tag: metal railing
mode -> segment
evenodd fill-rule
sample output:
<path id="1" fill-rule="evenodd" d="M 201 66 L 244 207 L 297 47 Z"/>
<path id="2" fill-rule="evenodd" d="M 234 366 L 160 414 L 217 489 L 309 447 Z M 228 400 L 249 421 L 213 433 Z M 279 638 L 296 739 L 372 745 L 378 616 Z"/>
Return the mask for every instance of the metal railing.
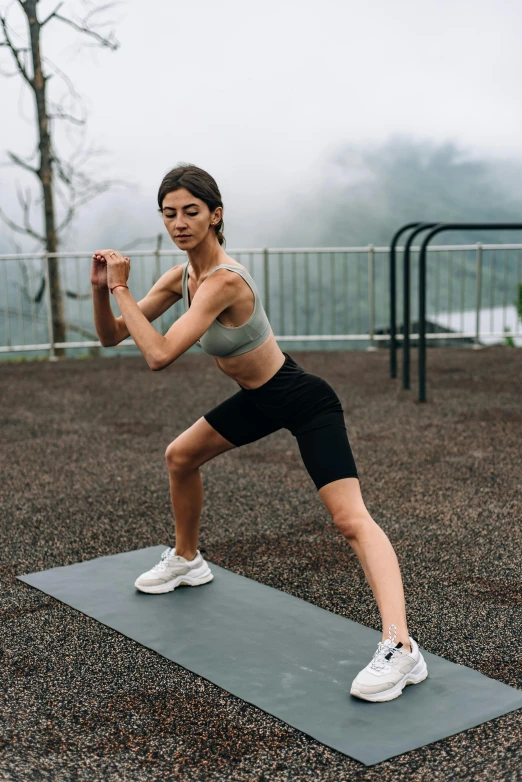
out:
<path id="1" fill-rule="evenodd" d="M 255 280 L 278 343 L 290 343 L 295 349 L 353 347 L 373 349 L 390 341 L 390 296 L 389 247 L 367 247 L 309 248 L 254 248 L 227 250 L 231 256 L 248 269 Z M 94 328 L 90 279 L 91 252 L 72 253 L 62 252 L 51 256 L 45 253 L 0 255 L 0 358 L 15 353 L 46 353 L 54 359 L 56 349 L 96 349 L 109 355 L 121 348 L 137 348 L 131 338 L 114 348 L 102 348 Z M 430 246 L 427 251 L 430 258 L 437 255 L 437 263 L 428 263 L 427 306 L 428 318 L 439 331 L 425 334 L 428 340 L 502 340 L 510 327 L 509 336 L 518 343 L 522 337 L 521 324 L 514 320 L 511 311 L 518 284 L 522 282 L 522 244 L 510 245 L 464 245 Z M 175 250 L 132 251 L 132 268 L 129 285 L 134 298 L 139 301 L 166 270 L 186 260 L 186 254 Z M 48 268 L 49 257 L 58 258 L 67 337 L 66 342 L 56 342 L 53 337 Z M 156 327 L 163 334 L 183 313 L 183 304 L 180 300 L 156 321 Z M 413 290 L 417 289 L 419 247 L 410 247 Z M 398 312 L 404 305 L 402 291 L 398 291 Z M 411 315 L 412 323 L 418 316 L 414 301 Z M 117 305 L 111 297 L 114 314 L 118 314 Z M 468 324 L 470 313 L 474 319 L 473 329 Z M 503 309 L 500 316 L 490 314 L 499 308 Z M 419 337 L 414 332 L 408 336 L 412 341 Z M 391 339 L 403 339 L 397 332 Z M 480 278 L 480 296 L 476 290 Z"/>

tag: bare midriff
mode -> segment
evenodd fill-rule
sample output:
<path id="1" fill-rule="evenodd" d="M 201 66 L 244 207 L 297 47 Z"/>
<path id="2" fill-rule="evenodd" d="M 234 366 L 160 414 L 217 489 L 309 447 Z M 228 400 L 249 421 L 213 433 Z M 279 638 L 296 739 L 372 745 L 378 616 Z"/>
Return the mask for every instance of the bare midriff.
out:
<path id="1" fill-rule="evenodd" d="M 257 388 L 267 382 L 281 368 L 286 358 L 280 349 L 272 331 L 269 336 L 263 343 L 253 350 L 234 357 L 220 357 L 212 356 L 219 369 L 245 389 L 252 389 Z"/>

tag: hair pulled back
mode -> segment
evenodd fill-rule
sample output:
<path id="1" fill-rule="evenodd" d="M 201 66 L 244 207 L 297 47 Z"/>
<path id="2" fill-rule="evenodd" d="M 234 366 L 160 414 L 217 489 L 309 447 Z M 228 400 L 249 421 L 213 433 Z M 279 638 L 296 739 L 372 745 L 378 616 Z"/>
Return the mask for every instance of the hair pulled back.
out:
<path id="1" fill-rule="evenodd" d="M 158 206 L 161 213 L 164 197 L 170 192 L 183 188 L 187 190 L 194 196 L 205 202 L 211 212 L 215 210 L 218 206 L 223 208 L 222 198 L 216 182 L 210 174 L 192 164 L 181 163 L 164 176 L 158 191 Z M 225 243 L 223 218 L 213 227 L 220 245 Z"/>

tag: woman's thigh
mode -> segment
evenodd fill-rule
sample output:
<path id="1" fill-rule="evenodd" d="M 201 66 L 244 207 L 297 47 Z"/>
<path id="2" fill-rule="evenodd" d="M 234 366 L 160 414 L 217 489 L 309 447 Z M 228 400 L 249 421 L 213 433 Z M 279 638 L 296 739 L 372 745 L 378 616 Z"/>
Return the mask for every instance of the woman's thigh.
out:
<path id="1" fill-rule="evenodd" d="M 342 411 L 335 414 L 330 413 L 321 418 L 320 413 L 307 429 L 295 434 L 304 464 L 317 489 L 318 490 L 332 482 L 345 478 L 358 478 L 356 465 L 348 439 Z"/>
<path id="2" fill-rule="evenodd" d="M 166 449 L 166 460 L 174 468 L 197 468 L 221 453 L 262 438 L 281 428 L 281 424 L 269 418 L 262 412 L 257 409 L 241 390 L 224 401 L 207 413 L 181 434 Z"/>
<path id="3" fill-rule="evenodd" d="M 225 439 L 237 447 L 260 439 L 282 428 L 282 423 L 259 409 L 246 392 L 241 390 L 228 398 L 204 415 L 206 422 L 218 432 Z"/>
<path id="4" fill-rule="evenodd" d="M 196 468 L 218 455 L 236 447 L 215 430 L 202 416 L 191 426 L 172 441 L 167 448 L 165 456 L 170 468 Z"/>

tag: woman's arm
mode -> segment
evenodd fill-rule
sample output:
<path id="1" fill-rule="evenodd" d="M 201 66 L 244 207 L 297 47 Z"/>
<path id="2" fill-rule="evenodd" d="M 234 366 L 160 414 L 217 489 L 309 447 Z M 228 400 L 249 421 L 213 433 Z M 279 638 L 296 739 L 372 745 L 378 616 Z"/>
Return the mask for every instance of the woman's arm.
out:
<path id="1" fill-rule="evenodd" d="M 155 366 L 151 367 L 156 370 L 161 370 L 173 362 L 199 340 L 215 320 L 222 312 L 233 304 L 238 294 L 238 276 L 228 274 L 226 269 L 219 269 L 210 276 L 201 284 L 196 293 L 187 312 L 178 319 L 166 333 L 159 357 L 156 356 Z M 126 288 L 117 289 L 127 293 Z"/>
<path id="2" fill-rule="evenodd" d="M 218 316 L 233 303 L 237 293 L 236 281 L 223 269 L 214 273 L 199 286 L 189 309 L 168 331 L 164 337 L 153 327 L 125 284 L 130 274 L 130 260 L 115 250 L 97 250 L 92 257 L 95 262 L 105 262 L 107 267 L 107 284 L 116 299 L 126 331 L 130 334 L 151 369 L 158 370 L 168 366 L 199 340 Z M 108 300 L 106 306 L 110 308 Z"/>
<path id="3" fill-rule="evenodd" d="M 131 335 L 125 321 L 123 314 L 115 319 L 110 304 L 109 291 L 107 283 L 107 269 L 105 263 L 100 263 L 94 260 L 91 275 L 95 327 L 101 343 L 104 347 L 115 346 Z M 149 323 L 155 320 L 181 298 L 181 293 L 176 292 L 181 289 L 182 265 L 178 265 L 170 269 L 161 276 L 144 298 L 138 302 L 137 306 Z M 125 288 L 115 288 L 114 295 L 121 290 L 125 292 Z"/>
<path id="4" fill-rule="evenodd" d="M 113 289 L 126 326 L 135 342 L 143 354 L 150 368 L 155 371 L 161 370 L 173 362 L 199 340 L 218 316 L 233 303 L 237 293 L 236 281 L 226 274 L 226 270 L 218 270 L 202 283 L 195 295 L 188 311 L 178 319 L 163 338 L 147 321 L 128 289 L 122 287 Z"/>

